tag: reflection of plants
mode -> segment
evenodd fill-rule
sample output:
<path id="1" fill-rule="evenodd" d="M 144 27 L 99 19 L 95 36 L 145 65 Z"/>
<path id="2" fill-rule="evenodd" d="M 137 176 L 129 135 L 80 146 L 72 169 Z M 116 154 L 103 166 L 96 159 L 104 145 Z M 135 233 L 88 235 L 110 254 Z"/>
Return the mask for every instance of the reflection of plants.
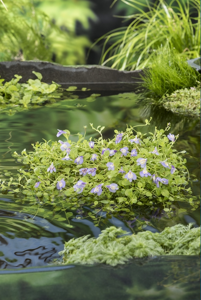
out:
<path id="1" fill-rule="evenodd" d="M 160 0 L 158 6 L 152 7 L 148 2 L 145 4 L 135 0 L 121 0 L 126 4 L 131 6 L 140 12 L 129 17 L 129 19 L 133 18 L 135 20 L 126 28 L 118 29 L 107 34 L 100 39 L 105 39 L 105 46 L 111 44 L 102 56 L 102 63 L 121 70 L 128 70 L 141 69 L 151 65 L 153 56 L 156 52 L 160 51 L 161 47 L 169 47 L 172 51 L 174 48 L 176 52 L 183 55 L 187 58 L 199 57 L 200 41 L 200 23 L 199 15 L 200 11 L 199 6 L 200 5 L 198 0 L 191 0 L 186 2 L 182 2 L 178 0 L 172 1 L 168 6 L 164 0 Z M 190 19 L 191 10 L 192 8 L 197 10 L 198 17 L 194 19 L 194 25 Z M 144 7 L 148 7 L 149 11 L 144 13 L 143 9 Z"/>
<path id="2" fill-rule="evenodd" d="M 132 219 L 139 214 L 143 207 L 153 210 L 157 208 L 163 209 L 167 212 L 171 211 L 172 202 L 184 200 L 194 205 L 193 197 L 189 199 L 181 195 L 183 192 L 191 194 L 190 188 L 186 188 L 188 177 L 188 171 L 184 165 L 185 161 L 172 149 L 175 139 L 174 135 L 169 134 L 167 138 L 164 134 L 164 130 L 155 130 L 154 134 L 142 134 L 131 127 L 121 133 L 115 132 L 116 138 L 109 140 L 103 140 L 101 131 L 104 129 L 99 127 L 95 130 L 102 136 L 94 142 L 88 142 L 80 133 L 78 142 L 72 142 L 69 138 L 69 131 L 58 131 L 57 137 L 63 134 L 68 140 L 51 143 L 45 142 L 34 145 L 34 151 L 29 154 L 24 149 L 21 155 L 14 153 L 17 160 L 25 165 L 25 170 L 20 169 L 18 174 L 13 175 L 8 182 L 1 182 L 2 192 L 11 189 L 11 193 L 28 195 L 30 203 L 36 207 L 43 205 L 52 205 L 55 211 L 65 211 L 67 219 L 72 216 L 72 212 L 66 212 L 67 209 L 81 209 L 86 205 L 91 207 L 95 211 L 87 213 L 97 224 L 102 215 L 97 218 L 99 212 L 105 211 L 109 217 L 113 214 L 122 214 L 127 220 Z"/>
<path id="3" fill-rule="evenodd" d="M 90 46 L 89 40 L 83 36 L 76 36 L 74 32 L 69 30 L 63 31 L 56 25 L 53 23 L 47 15 L 33 6 L 30 0 L 15 1 L 12 1 L 7 2 L 8 10 L 2 9 L 0 11 L 1 22 L 0 35 L 1 42 L 0 47 L 0 61 L 7 61 L 16 59 L 27 60 L 39 59 L 40 60 L 51 61 L 54 53 L 56 53 L 56 62 L 63 64 L 83 64 L 85 61 L 85 48 Z M 68 20 L 71 20 L 71 15 L 66 16 Z M 84 18 L 82 14 L 81 23 Z"/>
<path id="4" fill-rule="evenodd" d="M 162 233 L 153 233 L 148 231 L 144 232 L 140 232 L 136 235 L 125 236 L 117 238 L 117 236 L 127 233 L 120 228 L 110 227 L 102 231 L 102 232 L 97 239 L 93 238 L 89 238 L 89 235 L 76 239 L 72 239 L 65 243 L 64 250 L 58 254 L 63 255 L 63 264 L 68 264 L 79 263 L 84 264 L 105 263 L 114 266 L 118 264 L 124 264 L 130 259 L 136 257 L 140 257 L 160 255 L 200 255 L 200 228 L 195 228 L 191 229 L 191 225 L 186 227 L 180 224 L 171 227 L 167 227 Z"/>

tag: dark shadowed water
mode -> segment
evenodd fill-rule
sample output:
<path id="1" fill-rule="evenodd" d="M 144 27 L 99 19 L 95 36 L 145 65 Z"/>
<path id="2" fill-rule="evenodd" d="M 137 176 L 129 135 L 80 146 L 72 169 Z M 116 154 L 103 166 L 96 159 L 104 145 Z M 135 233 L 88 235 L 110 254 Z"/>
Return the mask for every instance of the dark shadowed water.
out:
<path id="1" fill-rule="evenodd" d="M 0 114 L 0 176 L 2 171 L 8 170 L 14 172 L 19 167 L 10 154 L 15 151 L 20 152 L 24 149 L 28 151 L 32 150 L 31 144 L 45 140 L 58 140 L 56 136 L 57 129 L 69 129 L 72 135 L 79 132 L 84 133 L 84 126 L 87 126 L 87 137 L 96 137 L 89 124 L 93 123 L 94 127 L 101 125 L 105 126 L 104 137 L 112 137 L 115 128 L 121 131 L 125 129 L 127 125 L 143 125 L 146 118 L 153 117 L 150 127 L 138 127 L 141 132 L 153 131 L 155 127 L 164 128 L 170 121 L 172 125 L 171 133 L 181 135 L 175 148 L 187 151 L 187 165 L 191 174 L 195 175 L 193 188 L 194 194 L 199 194 L 199 186 L 198 182 L 200 174 L 199 158 L 200 154 L 200 121 L 192 118 L 179 117 L 162 109 L 147 107 L 143 107 L 136 103 L 134 94 L 124 94 L 119 95 L 99 97 L 92 103 L 92 99 L 81 99 L 73 102 L 63 101 L 52 106 L 22 111 L 12 115 Z M 42 286 L 50 291 L 51 282 L 62 286 L 64 277 L 70 282 L 69 299 L 95 299 L 91 296 L 84 297 L 81 291 L 90 286 L 90 281 L 95 277 L 96 285 L 87 291 L 92 295 L 97 288 L 97 299 L 198 299 L 198 294 L 193 290 L 193 286 L 197 286 L 198 273 L 194 274 L 197 270 L 199 258 L 190 259 L 184 258 L 173 259 L 170 264 L 165 257 L 158 274 L 159 261 L 149 262 L 142 266 L 133 262 L 124 267 L 114 268 L 96 266 L 92 267 L 79 267 L 68 270 L 46 273 L 35 279 L 39 275 L 12 275 L 13 284 L 12 291 L 6 291 L 9 275 L 0 276 L 0 289 L 4 288 L 4 299 L 21 299 L 20 294 L 15 298 L 15 286 L 22 286 L 22 292 L 27 289 L 31 295 L 34 288 L 33 280 L 40 282 L 39 278 L 43 276 L 43 284 L 37 286 L 38 295 L 42 293 Z M 17 271 L 21 268 L 46 266 L 55 258 L 59 258 L 58 252 L 62 250 L 64 243 L 73 237 L 78 237 L 88 234 L 97 237 L 100 232 L 101 228 L 95 227 L 92 221 L 73 218 L 71 223 L 74 227 L 69 229 L 64 222 L 59 222 L 49 219 L 44 219 L 42 216 L 22 213 L 22 206 L 16 204 L 9 195 L 0 195 L 0 267 L 2 271 L 12 269 Z M 200 225 L 200 211 L 191 211 L 188 207 L 186 212 L 181 212 L 171 219 L 164 217 L 159 221 L 153 219 L 153 225 L 146 229 L 154 231 L 160 231 L 166 226 L 179 223 L 186 224 L 192 223 L 196 226 Z M 114 225 L 130 232 L 129 225 L 113 217 L 109 222 L 108 226 Z M 142 274 L 147 273 L 154 274 L 158 276 L 154 280 L 143 278 Z M 78 294 L 73 291 L 79 281 L 83 281 Z M 47 298 L 39 296 L 35 298 L 30 295 L 29 299 L 53 299 L 51 295 Z M 177 279 L 172 279 L 171 271 L 178 273 Z M 194 265 L 194 270 L 184 273 L 186 263 L 186 270 Z M 192 286 L 186 287 L 184 282 L 192 281 Z M 190 292 L 195 292 L 194 298 L 188 298 Z M 75 105 L 75 109 L 69 109 L 69 103 Z M 119 284 L 124 291 L 118 294 Z M 178 263 L 176 271 L 170 265 L 175 267 L 175 263 Z M 66 292 L 61 287 L 61 294 Z M 178 272 L 178 267 L 184 271 Z M 101 292 L 106 296 L 101 298 Z M 83 107 L 78 107 L 79 102 Z M 142 293 L 143 288 L 147 292 Z M 112 277 L 116 280 L 114 284 Z M 115 293 L 111 296 L 113 289 Z"/>

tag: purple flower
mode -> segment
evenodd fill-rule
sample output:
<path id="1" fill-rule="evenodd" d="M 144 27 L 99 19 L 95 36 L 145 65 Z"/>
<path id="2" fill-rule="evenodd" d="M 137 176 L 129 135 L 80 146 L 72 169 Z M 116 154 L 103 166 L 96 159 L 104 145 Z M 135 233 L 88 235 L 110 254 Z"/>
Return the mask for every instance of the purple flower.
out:
<path id="1" fill-rule="evenodd" d="M 98 169 L 94 168 L 89 168 L 87 171 L 88 174 L 94 176 L 96 175 L 96 170 Z"/>
<path id="2" fill-rule="evenodd" d="M 111 156 L 116 155 L 114 154 L 118 151 L 116 150 L 110 150 L 110 152 L 109 156 Z"/>
<path id="3" fill-rule="evenodd" d="M 146 166 L 147 159 L 142 158 L 138 158 L 137 161 L 137 165 L 139 165 L 143 168 L 147 167 Z"/>
<path id="4" fill-rule="evenodd" d="M 128 153 L 128 147 L 124 147 L 119 150 L 121 151 L 123 156 L 126 156 Z"/>
<path id="5" fill-rule="evenodd" d="M 68 154 L 69 152 L 68 148 L 69 150 L 71 145 L 67 142 L 63 142 L 63 143 L 60 148 L 62 151 L 68 151 Z"/>
<path id="6" fill-rule="evenodd" d="M 89 147 L 92 148 L 94 148 L 94 142 L 92 141 L 89 142 Z"/>
<path id="7" fill-rule="evenodd" d="M 61 180 L 57 182 L 57 188 L 58 190 L 62 190 L 62 188 L 64 188 L 66 184 L 64 180 L 65 179 L 61 179 Z"/>
<path id="8" fill-rule="evenodd" d="M 66 161 L 71 160 L 73 159 L 70 159 L 70 158 L 68 154 L 63 158 L 61 159 L 64 160 L 68 160 Z"/>
<path id="9" fill-rule="evenodd" d="M 131 157 L 137 156 L 137 150 L 135 149 L 134 148 L 131 152 Z"/>
<path id="10" fill-rule="evenodd" d="M 129 181 L 132 182 L 132 180 L 136 180 L 137 178 L 136 174 L 134 173 L 130 170 L 124 177 L 125 178 Z"/>
<path id="11" fill-rule="evenodd" d="M 66 132 L 62 130 L 57 129 L 58 131 L 58 132 L 56 136 L 58 137 L 63 134 L 66 134 Z"/>
<path id="12" fill-rule="evenodd" d="M 52 162 L 50 166 L 47 170 L 47 172 L 53 173 L 51 172 L 56 172 L 56 168 L 54 166 Z"/>
<path id="13" fill-rule="evenodd" d="M 173 174 L 176 170 L 176 169 L 172 164 L 171 169 L 171 174 Z"/>
<path id="14" fill-rule="evenodd" d="M 158 176 L 158 181 L 160 181 L 162 183 L 167 185 L 169 183 L 168 179 L 163 178 L 159 178 Z"/>
<path id="15" fill-rule="evenodd" d="M 96 195 L 100 196 L 102 192 L 102 185 L 104 184 L 100 184 L 98 185 L 90 191 L 92 192 L 90 193 L 98 194 Z"/>
<path id="16" fill-rule="evenodd" d="M 38 188 L 41 182 L 37 182 L 34 186 L 36 188 Z"/>
<path id="17" fill-rule="evenodd" d="M 154 183 L 155 183 L 158 188 L 159 188 L 159 181 L 160 177 L 156 177 L 156 176 L 154 173 L 152 177 Z"/>
<path id="18" fill-rule="evenodd" d="M 162 165 L 163 166 L 166 168 L 170 168 L 168 163 L 165 161 L 163 161 L 160 162 Z"/>
<path id="19" fill-rule="evenodd" d="M 108 148 L 103 148 L 102 151 L 101 155 L 102 154 L 103 155 L 105 151 L 109 150 L 110 152 L 110 149 Z"/>
<path id="20" fill-rule="evenodd" d="M 123 135 L 122 133 L 121 133 L 117 135 L 116 138 L 115 143 L 117 144 L 121 142 Z"/>
<path id="21" fill-rule="evenodd" d="M 121 170 L 120 168 L 119 173 L 125 173 L 125 172 L 121 166 Z"/>
<path id="22" fill-rule="evenodd" d="M 85 175 L 87 174 L 88 168 L 81 168 L 79 171 L 80 175 L 86 176 Z"/>
<path id="23" fill-rule="evenodd" d="M 109 191 L 114 193 L 115 192 L 119 189 L 118 185 L 116 183 L 112 183 L 112 184 L 106 186 L 109 190 Z"/>
<path id="24" fill-rule="evenodd" d="M 80 157 L 76 158 L 74 162 L 78 165 L 83 163 L 83 156 L 78 156 Z"/>
<path id="25" fill-rule="evenodd" d="M 167 136 L 170 141 L 175 142 L 175 138 L 174 134 L 169 133 Z"/>
<path id="26" fill-rule="evenodd" d="M 114 170 L 114 164 L 112 162 L 108 162 L 106 165 L 108 168 L 108 172 L 110 170 Z"/>
<path id="27" fill-rule="evenodd" d="M 158 150 L 157 152 L 157 147 L 155 147 L 155 149 L 150 153 L 154 154 L 159 155 Z"/>
<path id="28" fill-rule="evenodd" d="M 83 190 L 86 184 L 86 183 L 81 180 L 79 180 L 73 187 L 75 192 L 76 191 L 78 193 L 82 193 Z"/>
<path id="29" fill-rule="evenodd" d="M 64 142 L 60 140 L 58 142 L 61 144 L 65 143 Z"/>
<path id="30" fill-rule="evenodd" d="M 140 140 L 141 141 L 138 137 L 137 139 L 137 136 L 133 139 L 128 140 L 132 143 L 140 144 Z"/>
<path id="31" fill-rule="evenodd" d="M 91 160 L 93 161 L 98 159 L 96 158 L 98 157 L 97 154 L 92 154 Z"/>
<path id="32" fill-rule="evenodd" d="M 146 166 L 140 173 L 141 178 L 142 177 L 147 177 L 152 175 L 147 171 Z"/>

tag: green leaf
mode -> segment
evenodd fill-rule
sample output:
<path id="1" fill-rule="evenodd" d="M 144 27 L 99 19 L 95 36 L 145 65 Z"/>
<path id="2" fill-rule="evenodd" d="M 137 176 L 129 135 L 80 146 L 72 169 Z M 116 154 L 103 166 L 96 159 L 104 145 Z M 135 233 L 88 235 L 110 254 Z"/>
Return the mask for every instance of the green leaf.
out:
<path id="1" fill-rule="evenodd" d="M 162 189 L 161 192 L 162 195 L 166 197 L 169 197 L 169 191 L 166 189 Z"/>
<path id="2" fill-rule="evenodd" d="M 133 192 L 132 189 L 128 189 L 125 191 L 125 195 L 131 198 L 133 196 Z"/>
<path id="3" fill-rule="evenodd" d="M 42 80 L 43 77 L 42 77 L 41 73 L 33 71 L 32 70 L 33 75 L 34 73 L 36 77 L 40 80 Z"/>

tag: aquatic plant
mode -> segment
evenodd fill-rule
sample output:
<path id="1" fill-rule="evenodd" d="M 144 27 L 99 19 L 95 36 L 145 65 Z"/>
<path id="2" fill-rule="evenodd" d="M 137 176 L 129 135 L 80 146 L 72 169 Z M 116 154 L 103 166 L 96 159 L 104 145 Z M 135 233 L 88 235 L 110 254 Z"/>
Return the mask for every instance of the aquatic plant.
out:
<path id="1" fill-rule="evenodd" d="M 191 229 L 192 225 L 185 226 L 180 224 L 174 226 L 165 228 L 161 233 L 153 233 L 149 231 L 141 232 L 136 234 L 128 235 L 128 233 L 120 228 L 110 227 L 102 231 L 98 238 L 92 238 L 88 235 L 75 239 L 74 238 L 65 243 L 63 251 L 59 252 L 62 257 L 62 264 L 86 264 L 103 263 L 115 266 L 119 264 L 124 264 L 133 258 L 139 258 L 148 256 L 171 255 L 200 255 L 200 227 Z"/>
<path id="2" fill-rule="evenodd" d="M 183 89 L 177 90 L 173 93 L 169 95 L 168 94 L 162 98 L 162 102 L 164 107 L 168 110 L 170 110 L 175 113 L 193 117 L 200 118 L 200 82 L 198 82 L 197 86 L 193 86 L 188 89 L 187 88 Z"/>
<path id="3" fill-rule="evenodd" d="M 140 13 L 136 14 L 130 15 L 126 19 L 133 20 L 128 27 L 119 28 L 106 34 L 97 41 L 105 40 L 102 52 L 103 52 L 101 62 L 104 65 L 121 70 L 130 70 L 141 69 L 151 66 L 154 55 L 163 48 L 169 47 L 172 51 L 174 49 L 177 53 L 183 55 L 187 59 L 195 58 L 200 56 L 200 4 L 198 0 L 193 0 L 182 2 L 178 0 L 174 0 L 167 4 L 164 0 L 160 0 L 158 4 L 152 6 L 148 0 L 146 4 L 137 0 L 121 0 L 126 4 L 131 6 Z M 197 16 L 191 19 L 191 11 L 196 10 Z M 150 10 L 146 12 L 142 9 L 146 7 Z M 104 49 L 108 46 L 107 50 Z"/>
<path id="4" fill-rule="evenodd" d="M 91 123 L 92 128 L 101 135 L 98 139 L 87 141 L 83 135 L 78 134 L 78 142 L 73 142 L 70 138 L 70 132 L 66 130 L 58 130 L 57 136 L 63 135 L 66 139 L 53 142 L 47 141 L 33 145 L 34 151 L 27 153 L 25 148 L 20 154 L 14 152 L 13 156 L 24 165 L 16 174 L 6 173 L 8 180 L 2 180 L 0 187 L 3 193 L 13 193 L 17 195 L 25 195 L 29 204 L 35 206 L 36 210 L 42 206 L 51 205 L 54 212 L 63 212 L 67 219 L 73 216 L 73 211 L 82 210 L 87 206 L 89 208 L 86 215 L 92 218 L 96 225 L 101 220 L 103 211 L 108 218 L 114 215 L 120 215 L 127 220 L 132 220 L 147 210 L 152 211 L 158 209 L 167 213 L 171 213 L 173 201 L 185 201 L 190 203 L 195 209 L 197 206 L 195 198 L 191 196 L 191 190 L 188 186 L 189 176 L 188 171 L 185 165 L 186 161 L 181 155 L 185 151 L 177 152 L 173 147 L 178 136 L 169 135 L 165 136 L 165 132 L 170 130 L 169 124 L 165 130 L 157 130 L 153 133 L 142 134 L 136 131 L 134 127 L 128 127 L 125 132 L 119 132 L 115 129 L 115 138 L 107 140 L 103 139 L 102 134 L 104 127 L 98 126 L 96 130 Z M 148 119 L 144 126 L 149 124 Z"/>

